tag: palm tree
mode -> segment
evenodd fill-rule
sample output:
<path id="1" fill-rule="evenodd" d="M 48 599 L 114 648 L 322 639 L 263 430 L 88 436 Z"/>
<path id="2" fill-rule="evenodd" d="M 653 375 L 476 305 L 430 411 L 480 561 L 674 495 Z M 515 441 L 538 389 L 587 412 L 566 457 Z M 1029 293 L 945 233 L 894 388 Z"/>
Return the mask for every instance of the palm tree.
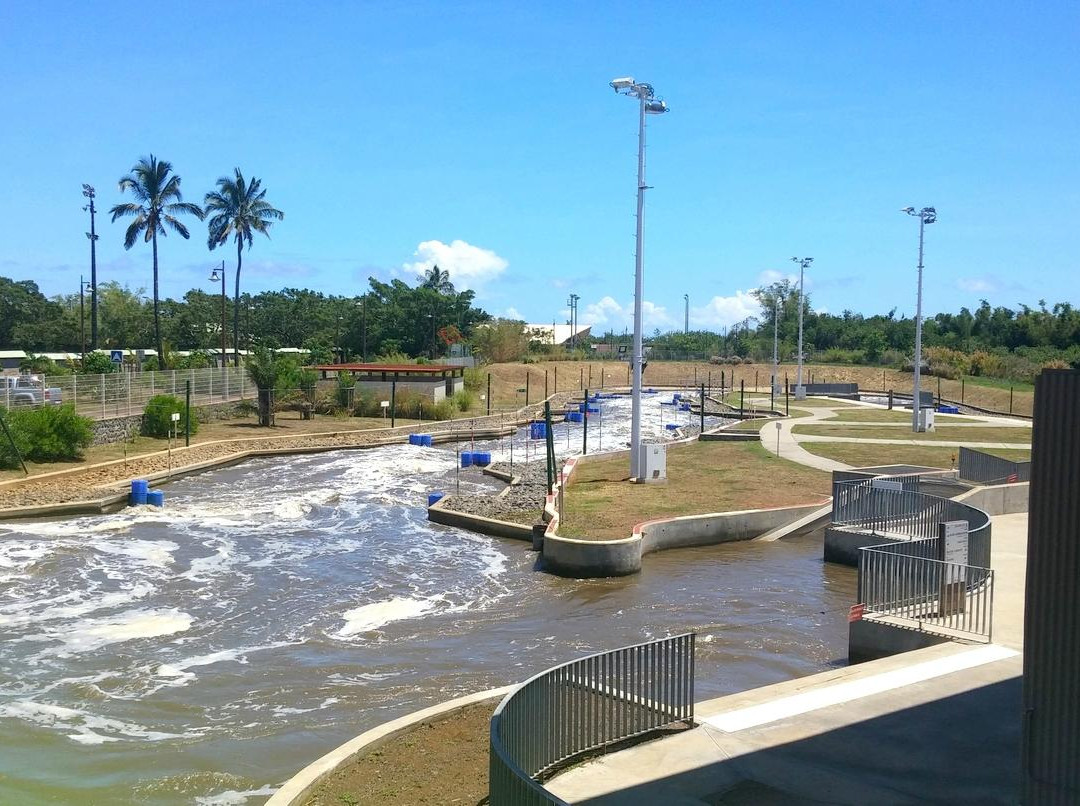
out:
<path id="1" fill-rule="evenodd" d="M 453 284 L 451 283 L 448 270 L 440 269 L 436 263 L 430 270 L 416 277 L 420 287 L 432 289 L 442 294 L 453 294 L 455 290 Z"/>
<path id="2" fill-rule="evenodd" d="M 240 282 L 243 249 L 245 241 L 249 248 L 253 245 L 252 232 L 259 232 L 269 237 L 269 229 L 274 220 L 281 220 L 284 214 L 264 200 L 266 192 L 261 186 L 261 181 L 253 176 L 248 184 L 238 168 L 234 168 L 235 178 L 222 177 L 217 180 L 218 189 L 205 195 L 206 214 L 211 216 L 208 222 L 208 245 L 211 250 L 227 242 L 231 234 L 235 239 L 237 250 L 237 264 L 235 272 L 234 319 L 234 365 L 239 366 L 238 342 Z"/>
<path id="3" fill-rule="evenodd" d="M 122 216 L 134 216 L 134 220 L 126 230 L 124 248 L 130 249 L 142 233 L 144 242 L 152 241 L 153 257 L 153 303 L 156 350 L 160 361 L 164 355 L 159 314 L 159 273 L 157 237 L 167 235 L 165 225 L 187 239 L 191 233 L 176 216 L 180 214 L 191 214 L 203 220 L 204 211 L 196 204 L 183 202 L 180 187 L 181 177 L 172 173 L 171 162 L 157 159 L 152 153 L 134 165 L 130 173 L 119 180 L 119 192 L 130 191 L 138 203 L 125 203 L 114 206 L 110 211 L 113 223 Z"/>

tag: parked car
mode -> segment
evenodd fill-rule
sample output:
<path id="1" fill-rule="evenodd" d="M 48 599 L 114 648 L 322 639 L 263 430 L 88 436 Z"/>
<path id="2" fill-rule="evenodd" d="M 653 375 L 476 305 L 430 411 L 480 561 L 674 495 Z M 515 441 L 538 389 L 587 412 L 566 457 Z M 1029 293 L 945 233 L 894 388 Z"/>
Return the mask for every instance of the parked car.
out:
<path id="1" fill-rule="evenodd" d="M 0 376 L 0 404 L 6 408 L 23 407 L 30 407 L 44 405 L 59 405 L 62 401 L 62 393 L 59 387 L 45 387 L 43 379 L 37 376 L 26 375 Z"/>

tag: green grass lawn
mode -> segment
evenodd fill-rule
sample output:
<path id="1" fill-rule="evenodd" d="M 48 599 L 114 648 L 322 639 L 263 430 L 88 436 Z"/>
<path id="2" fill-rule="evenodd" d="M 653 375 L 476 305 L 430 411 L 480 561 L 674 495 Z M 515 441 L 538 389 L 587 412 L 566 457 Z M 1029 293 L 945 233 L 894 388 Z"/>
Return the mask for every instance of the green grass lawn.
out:
<path id="1" fill-rule="evenodd" d="M 874 439 L 919 440 L 945 441 L 963 443 L 991 442 L 996 443 L 1029 443 L 1031 439 L 1031 429 L 1023 427 L 958 427 L 940 426 L 931 431 L 917 433 L 900 426 L 852 426 L 816 424 L 794 426 L 793 433 L 797 435 Z"/>
<path id="2" fill-rule="evenodd" d="M 879 409 L 851 408 L 838 412 L 835 416 L 828 418 L 827 423 L 844 422 L 879 422 L 883 423 L 902 422 L 910 423 L 912 418 L 912 411 Z M 946 418 L 942 415 L 936 416 L 942 418 L 937 421 L 942 425 L 947 425 L 951 423 L 968 423 L 979 422 L 976 418 L 951 416 Z"/>
<path id="3" fill-rule="evenodd" d="M 559 534 L 578 538 L 609 539 L 630 537 L 634 524 L 653 519 L 703 513 L 820 503 L 830 494 L 830 474 L 776 457 L 756 442 L 697 442 L 668 447 L 666 483 L 632 484 L 628 483 L 628 463 L 625 456 L 584 463 L 575 472 L 565 494 L 565 510 L 560 521 Z"/>
<path id="4" fill-rule="evenodd" d="M 867 467 L 894 464 L 907 464 L 950 469 L 956 466 L 958 449 L 954 447 L 886 445 L 823 442 L 819 443 L 802 443 L 801 447 L 811 453 L 857 467 Z M 1015 461 L 1030 460 L 1030 451 L 1015 449 L 993 449 L 984 451 Z"/>

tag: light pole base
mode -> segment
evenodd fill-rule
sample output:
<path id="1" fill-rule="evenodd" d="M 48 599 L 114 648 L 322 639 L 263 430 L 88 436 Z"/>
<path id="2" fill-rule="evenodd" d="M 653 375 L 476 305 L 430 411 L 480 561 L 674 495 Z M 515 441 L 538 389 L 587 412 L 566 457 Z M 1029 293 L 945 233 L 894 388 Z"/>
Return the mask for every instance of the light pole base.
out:
<path id="1" fill-rule="evenodd" d="M 807 396 L 806 389 L 804 385 L 802 386 L 796 386 L 794 391 L 796 400 L 805 400 Z"/>

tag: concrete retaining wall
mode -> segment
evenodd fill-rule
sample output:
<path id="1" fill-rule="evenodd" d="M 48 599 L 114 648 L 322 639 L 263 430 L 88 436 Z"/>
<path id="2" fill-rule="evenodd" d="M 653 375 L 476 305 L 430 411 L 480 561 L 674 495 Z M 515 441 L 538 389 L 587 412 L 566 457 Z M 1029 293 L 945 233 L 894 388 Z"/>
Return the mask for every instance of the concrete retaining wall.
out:
<path id="1" fill-rule="evenodd" d="M 849 530 L 843 528 L 827 527 L 825 531 L 823 561 L 846 565 L 852 567 L 858 567 L 859 548 L 897 542 L 909 542 L 906 537 L 891 538 L 884 536 Z"/>
<path id="2" fill-rule="evenodd" d="M 871 618 L 866 618 L 849 623 L 849 651 L 848 660 L 851 665 L 948 642 L 948 638 L 875 620 Z"/>
<path id="3" fill-rule="evenodd" d="M 267 801 L 266 806 L 299 806 L 307 802 L 326 778 L 340 768 L 369 753 L 396 737 L 410 732 L 422 726 L 443 721 L 455 715 L 467 707 L 491 700 L 493 712 L 496 705 L 495 700 L 503 697 L 513 690 L 513 685 L 461 697 L 420 710 L 386 723 L 363 733 L 311 763 L 290 779 Z"/>
<path id="4" fill-rule="evenodd" d="M 444 508 L 441 500 L 428 508 L 428 520 L 435 523 L 464 529 L 474 532 L 494 536 L 527 541 L 531 544 L 533 540 L 533 531 L 532 526 L 459 512 Z"/>
<path id="5" fill-rule="evenodd" d="M 757 442 L 761 439 L 758 431 L 729 430 L 717 430 L 702 433 L 699 438 L 703 441 L 720 441 L 743 442 Z M 762 421 L 763 426 L 766 421 Z"/>
<path id="6" fill-rule="evenodd" d="M 92 445 L 98 445 L 129 441 L 141 432 L 143 418 L 141 414 L 137 415 L 93 421 L 91 425 L 93 436 Z"/>
<path id="7" fill-rule="evenodd" d="M 1028 512 L 1029 488 L 1029 482 L 979 487 L 959 496 L 955 500 L 980 509 L 992 516 Z"/>

